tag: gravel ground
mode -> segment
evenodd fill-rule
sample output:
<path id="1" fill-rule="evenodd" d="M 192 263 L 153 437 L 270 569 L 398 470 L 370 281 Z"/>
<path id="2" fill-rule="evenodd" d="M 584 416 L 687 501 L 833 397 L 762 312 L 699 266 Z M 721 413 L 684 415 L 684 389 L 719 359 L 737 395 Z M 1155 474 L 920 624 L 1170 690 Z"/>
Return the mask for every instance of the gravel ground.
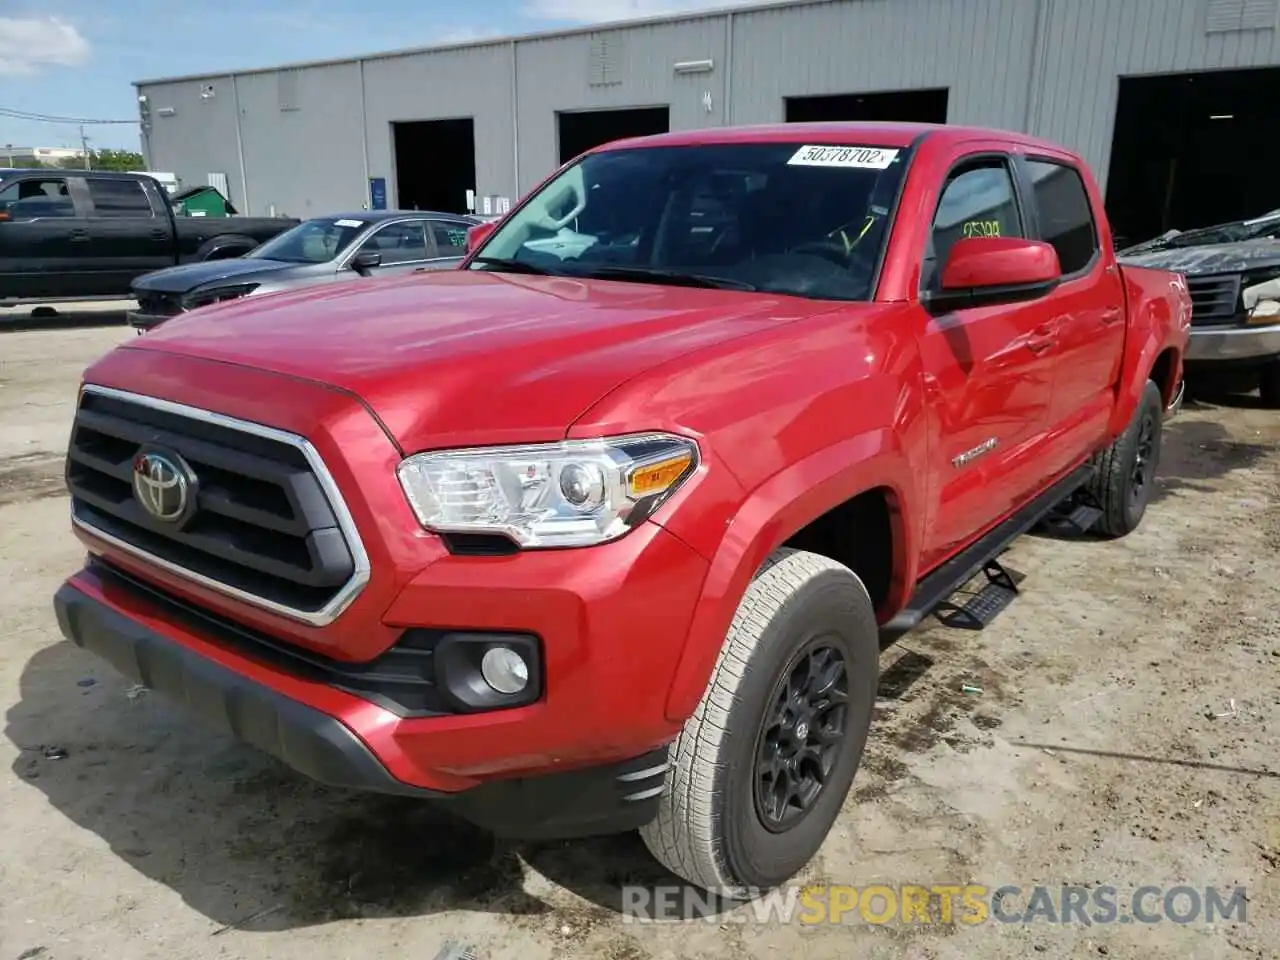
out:
<path id="1" fill-rule="evenodd" d="M 835 831 L 802 880 L 810 884 L 1019 885 L 1008 911 L 1021 912 L 1030 888 L 1072 886 L 1117 888 L 1120 918 L 1114 923 L 869 923 L 854 910 L 843 925 L 758 920 L 751 905 L 683 925 L 625 923 L 621 884 L 668 884 L 634 837 L 551 845 L 501 844 L 412 801 L 341 794 L 301 781 L 263 757 L 192 725 L 179 709 L 124 682 L 101 663 L 60 640 L 49 597 L 83 555 L 68 530 L 60 465 L 79 371 L 129 333 L 118 328 L 0 333 L 0 765 L 0 958 L 271 958 L 432 957 L 451 939 L 473 944 L 480 958 L 637 960 L 687 958 L 1017 958 L 1030 957 L 1276 957 L 1280 853 L 1280 417 L 1248 399 L 1193 403 L 1168 429 L 1158 497 L 1140 531 L 1118 543 L 1026 536 L 1005 557 L 1022 579 L 1022 596 L 981 634 L 931 625 L 885 648 L 878 720 L 867 759 Z M 1126 924 L 1129 893 L 1140 886 L 1247 889 L 1246 921 Z"/>

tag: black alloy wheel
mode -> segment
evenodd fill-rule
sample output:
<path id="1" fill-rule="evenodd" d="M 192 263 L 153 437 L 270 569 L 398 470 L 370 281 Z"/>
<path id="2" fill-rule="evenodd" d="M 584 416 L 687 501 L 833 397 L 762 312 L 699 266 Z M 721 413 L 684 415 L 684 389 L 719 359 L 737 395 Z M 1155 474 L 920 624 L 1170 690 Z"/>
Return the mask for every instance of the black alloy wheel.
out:
<path id="1" fill-rule="evenodd" d="M 754 776 L 756 810 L 762 824 L 772 833 L 784 833 L 794 828 L 808 815 L 829 780 L 838 759 L 845 734 L 849 699 L 847 667 L 840 649 L 819 637 L 800 651 L 783 672 L 774 689 L 758 735 Z"/>

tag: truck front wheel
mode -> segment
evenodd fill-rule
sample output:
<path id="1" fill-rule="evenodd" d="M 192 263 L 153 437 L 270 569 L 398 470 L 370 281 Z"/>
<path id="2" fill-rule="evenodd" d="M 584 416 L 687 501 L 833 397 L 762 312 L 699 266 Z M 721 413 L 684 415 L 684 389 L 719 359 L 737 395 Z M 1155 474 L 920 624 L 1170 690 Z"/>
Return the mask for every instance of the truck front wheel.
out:
<path id="1" fill-rule="evenodd" d="M 861 580 L 848 568 L 817 554 L 787 549 L 775 553 L 755 576 L 737 610 L 706 692 L 673 748 L 672 769 L 657 818 L 641 830 L 646 846 L 663 865 L 686 881 L 730 897 L 745 898 L 754 890 L 773 888 L 794 876 L 818 851 L 840 811 L 861 760 L 870 725 L 878 678 L 878 629 L 871 600 Z"/>

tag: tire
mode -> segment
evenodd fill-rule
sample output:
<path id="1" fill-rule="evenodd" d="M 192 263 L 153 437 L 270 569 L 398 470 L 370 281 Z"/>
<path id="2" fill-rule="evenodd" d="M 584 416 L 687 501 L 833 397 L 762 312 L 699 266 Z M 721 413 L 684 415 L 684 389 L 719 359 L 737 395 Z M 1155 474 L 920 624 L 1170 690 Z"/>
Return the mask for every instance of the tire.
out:
<path id="1" fill-rule="evenodd" d="M 1262 403 L 1267 409 L 1280 409 L 1280 360 L 1274 360 L 1260 370 L 1260 395 Z"/>
<path id="2" fill-rule="evenodd" d="M 817 554 L 783 548 L 771 556 L 755 576 L 738 607 L 706 691 L 673 748 L 672 769 L 657 817 L 640 831 L 655 859 L 685 881 L 726 897 L 744 899 L 789 880 L 815 856 L 842 807 L 860 763 L 870 725 L 878 678 L 879 634 L 872 603 L 863 582 L 848 568 Z M 783 740 L 785 750 L 800 740 L 821 751 L 826 777 L 806 811 L 768 827 L 767 802 L 780 796 L 787 780 L 778 767 L 756 762 L 773 743 L 769 722 L 784 699 L 783 683 L 809 676 L 811 670 L 835 682 L 808 702 L 808 733 L 797 724 Z M 833 703 L 828 691 L 841 688 L 835 660 L 842 660 L 845 703 Z M 801 774 L 812 775 L 820 758 L 810 754 L 792 767 Z M 767 783 L 758 777 L 766 770 L 776 771 Z M 843 727 L 843 737 L 831 738 L 835 727 Z"/>
<path id="3" fill-rule="evenodd" d="M 1127 535 L 1140 524 L 1153 492 L 1161 451 L 1163 411 L 1163 397 L 1159 388 L 1153 381 L 1147 381 L 1129 426 L 1110 446 L 1095 458 L 1096 473 L 1088 489 L 1103 513 L 1094 529 L 1108 537 L 1117 538 Z"/>

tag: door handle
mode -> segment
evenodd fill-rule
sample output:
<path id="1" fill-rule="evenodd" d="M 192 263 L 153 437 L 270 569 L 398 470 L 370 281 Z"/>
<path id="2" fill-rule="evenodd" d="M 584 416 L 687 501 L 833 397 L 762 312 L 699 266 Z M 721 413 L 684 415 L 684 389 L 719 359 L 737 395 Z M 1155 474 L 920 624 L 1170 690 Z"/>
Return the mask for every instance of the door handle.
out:
<path id="1" fill-rule="evenodd" d="M 1110 326 L 1122 320 L 1123 318 L 1123 312 L 1118 308 L 1108 308 L 1102 312 L 1101 317 L 1103 325 Z"/>
<path id="2" fill-rule="evenodd" d="M 163 230 L 157 229 L 153 229 L 150 234 L 152 240 L 162 241 L 167 239 L 167 235 Z"/>
<path id="3" fill-rule="evenodd" d="M 69 231 L 69 238 L 71 241 L 80 242 L 88 241 L 90 239 L 88 231 L 86 229 L 74 228 Z"/>

